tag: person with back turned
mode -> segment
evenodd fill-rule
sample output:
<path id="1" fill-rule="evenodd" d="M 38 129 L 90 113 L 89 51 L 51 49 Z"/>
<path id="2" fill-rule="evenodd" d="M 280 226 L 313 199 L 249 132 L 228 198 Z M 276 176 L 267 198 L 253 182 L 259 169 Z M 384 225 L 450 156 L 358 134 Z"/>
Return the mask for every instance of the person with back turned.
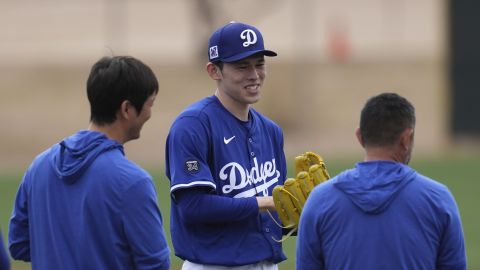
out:
<path id="1" fill-rule="evenodd" d="M 31 261 L 33 269 L 114 269 L 118 270 L 143 269 L 170 269 L 169 251 L 163 230 L 162 218 L 157 203 L 157 197 L 152 178 L 147 172 L 125 157 L 123 145 L 129 141 L 138 139 L 143 125 L 151 116 L 151 110 L 158 92 L 158 81 L 150 68 L 140 61 L 131 57 L 117 56 L 101 58 L 92 68 L 87 81 L 87 92 L 91 113 L 89 127 L 68 137 L 37 156 L 26 172 L 17 193 L 9 228 L 9 249 L 12 257 L 17 260 Z"/>
<path id="2" fill-rule="evenodd" d="M 365 150 L 365 160 L 354 167 L 321 184 L 314 189 L 306 203 L 301 216 L 297 240 L 297 254 L 296 259 L 297 269 L 305 270 L 316 269 L 370 269 L 466 269 L 466 258 L 463 232 L 458 208 L 453 196 L 446 186 L 420 174 L 408 166 L 414 145 L 415 118 L 414 106 L 407 100 L 395 93 L 385 93 L 370 98 L 363 108 L 360 118 L 360 126 L 355 132 L 360 144 Z"/>

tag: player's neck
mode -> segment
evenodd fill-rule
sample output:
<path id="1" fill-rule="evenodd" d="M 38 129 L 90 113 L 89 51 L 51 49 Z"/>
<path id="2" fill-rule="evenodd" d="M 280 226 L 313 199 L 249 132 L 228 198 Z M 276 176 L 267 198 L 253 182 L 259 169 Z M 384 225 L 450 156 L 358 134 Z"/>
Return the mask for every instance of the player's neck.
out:
<path id="1" fill-rule="evenodd" d="M 365 157 L 364 161 L 377 161 L 381 160 L 386 161 L 390 161 L 402 163 L 406 163 L 405 161 L 405 157 L 400 153 L 394 149 L 393 148 L 375 147 L 369 147 L 366 151 Z"/>
<path id="2" fill-rule="evenodd" d="M 215 95 L 219 100 L 224 107 L 237 118 L 242 121 L 248 121 L 249 117 L 249 113 L 250 105 L 248 104 L 244 104 L 236 101 L 229 97 L 222 94 L 217 90 L 215 93 Z"/>
<path id="3" fill-rule="evenodd" d="M 114 140 L 118 142 L 123 145 L 127 140 L 122 132 L 120 132 L 118 127 L 115 126 L 118 124 L 114 123 L 109 125 L 98 125 L 94 123 L 90 123 L 88 130 L 93 131 L 104 133 L 109 139 Z"/>

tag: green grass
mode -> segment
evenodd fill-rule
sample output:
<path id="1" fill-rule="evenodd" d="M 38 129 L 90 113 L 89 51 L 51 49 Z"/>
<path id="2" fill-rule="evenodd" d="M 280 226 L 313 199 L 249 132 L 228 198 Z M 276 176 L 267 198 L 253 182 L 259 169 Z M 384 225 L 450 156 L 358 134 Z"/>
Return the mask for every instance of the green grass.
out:
<path id="1" fill-rule="evenodd" d="M 480 156 L 472 157 L 455 157 L 429 158 L 413 159 L 411 166 L 419 172 L 447 185 L 455 196 L 461 213 L 467 248 L 468 264 L 468 269 L 480 269 L 480 225 L 480 219 L 477 207 L 480 203 L 480 199 L 477 193 L 480 189 Z M 18 172 L 14 173 L 0 173 L 0 226 L 2 230 L 4 241 L 6 241 L 8 221 L 11 211 L 16 191 L 23 172 Z M 159 200 L 160 208 L 163 215 L 166 233 L 168 242 L 171 243 L 169 232 L 169 209 L 170 205 L 169 196 L 169 182 L 161 171 L 155 169 L 150 171 L 154 177 L 156 184 Z M 295 269 L 295 236 L 285 241 L 284 248 L 288 260 L 280 264 L 280 270 Z M 354 162 L 350 160 L 329 160 L 327 166 L 332 176 L 345 169 L 353 166 Z M 26 269 L 30 269 L 30 265 L 25 263 L 17 262 L 13 262 L 12 270 Z M 181 261 L 172 255 L 172 269 L 180 269 Z"/>

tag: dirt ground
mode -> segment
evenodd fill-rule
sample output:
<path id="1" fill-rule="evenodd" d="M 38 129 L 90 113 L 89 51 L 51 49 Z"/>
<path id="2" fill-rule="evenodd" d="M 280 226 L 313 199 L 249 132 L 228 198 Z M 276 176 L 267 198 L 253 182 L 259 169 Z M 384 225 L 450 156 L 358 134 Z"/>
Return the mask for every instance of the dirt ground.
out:
<path id="1" fill-rule="evenodd" d="M 268 75 L 262 98 L 255 107 L 281 125 L 285 134 L 285 147 L 287 158 L 308 150 L 316 151 L 327 157 L 353 156 L 361 159 L 362 152 L 355 139 L 354 132 L 358 122 L 359 112 L 367 98 L 381 92 L 397 92 L 406 97 L 417 107 L 416 149 L 417 153 L 434 154 L 448 151 L 452 146 L 448 130 L 450 104 L 445 71 L 442 64 L 429 61 L 405 62 L 371 62 L 335 64 L 317 63 L 276 63 L 268 66 Z M 0 170 L 25 169 L 35 155 L 72 133 L 88 126 L 89 110 L 85 92 L 85 83 L 90 66 L 29 66 L 12 68 L 0 68 L 0 120 L 3 126 L 0 137 Z M 212 94 L 215 86 L 203 69 L 203 64 L 193 64 L 189 66 L 163 66 L 150 63 L 158 77 L 160 85 L 160 91 L 155 105 L 152 119 L 145 125 L 141 139 L 127 144 L 126 151 L 129 157 L 145 166 L 163 166 L 165 139 L 170 125 L 178 113 L 187 105 L 204 96 Z"/>

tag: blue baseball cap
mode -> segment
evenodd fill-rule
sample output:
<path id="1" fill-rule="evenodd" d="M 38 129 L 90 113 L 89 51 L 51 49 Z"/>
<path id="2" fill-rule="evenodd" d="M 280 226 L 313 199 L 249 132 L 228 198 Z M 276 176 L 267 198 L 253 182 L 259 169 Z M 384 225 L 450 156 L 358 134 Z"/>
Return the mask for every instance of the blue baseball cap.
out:
<path id="1" fill-rule="evenodd" d="M 231 22 L 215 31 L 210 38 L 208 52 L 210 62 L 233 62 L 250 56 L 254 54 L 261 53 L 266 56 L 277 56 L 277 53 L 265 49 L 262 35 L 258 29 L 250 25 L 237 22 Z"/>

